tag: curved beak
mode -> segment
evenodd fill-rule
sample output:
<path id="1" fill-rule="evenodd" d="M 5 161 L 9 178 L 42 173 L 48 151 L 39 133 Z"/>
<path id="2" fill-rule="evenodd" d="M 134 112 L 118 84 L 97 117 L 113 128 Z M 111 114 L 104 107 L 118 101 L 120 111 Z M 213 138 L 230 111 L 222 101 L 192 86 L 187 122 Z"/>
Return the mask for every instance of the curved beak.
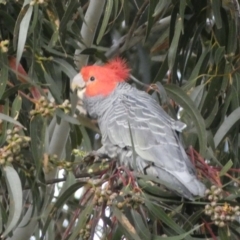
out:
<path id="1" fill-rule="evenodd" d="M 86 84 L 83 79 L 82 75 L 80 73 L 78 74 L 73 78 L 71 86 L 72 91 L 76 91 L 77 95 L 80 99 L 83 99 L 84 94 L 86 90 Z"/>

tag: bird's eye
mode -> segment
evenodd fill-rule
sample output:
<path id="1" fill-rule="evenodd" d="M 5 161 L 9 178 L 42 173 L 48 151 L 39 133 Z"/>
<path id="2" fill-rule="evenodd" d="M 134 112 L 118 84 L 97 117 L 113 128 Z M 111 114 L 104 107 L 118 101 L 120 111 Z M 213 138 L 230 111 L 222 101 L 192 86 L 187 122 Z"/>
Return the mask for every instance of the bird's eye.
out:
<path id="1" fill-rule="evenodd" d="M 94 81 L 95 79 L 94 75 L 93 77 L 92 75 L 90 78 L 90 81 Z"/>

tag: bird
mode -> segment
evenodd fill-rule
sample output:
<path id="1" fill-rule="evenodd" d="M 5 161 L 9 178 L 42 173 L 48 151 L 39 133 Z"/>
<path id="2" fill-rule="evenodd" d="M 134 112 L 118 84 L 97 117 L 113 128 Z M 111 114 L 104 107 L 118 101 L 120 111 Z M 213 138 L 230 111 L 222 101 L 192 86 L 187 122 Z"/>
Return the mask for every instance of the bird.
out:
<path id="1" fill-rule="evenodd" d="M 153 97 L 146 92 L 139 90 L 127 82 L 130 76 L 130 69 L 124 59 L 117 57 L 102 65 L 89 65 L 82 67 L 80 72 L 73 79 L 71 85 L 72 90 L 75 91 L 78 97 L 83 103 L 83 107 L 91 119 L 96 119 L 102 136 L 101 141 L 102 147 L 95 152 L 99 156 L 106 156 L 118 159 L 120 165 L 123 165 L 134 171 L 156 177 L 165 187 L 183 197 L 192 200 L 197 196 L 203 197 L 205 192 L 205 186 L 197 177 L 195 168 L 186 153 L 177 133 L 182 131 L 187 126 L 183 123 L 170 117 Z"/>

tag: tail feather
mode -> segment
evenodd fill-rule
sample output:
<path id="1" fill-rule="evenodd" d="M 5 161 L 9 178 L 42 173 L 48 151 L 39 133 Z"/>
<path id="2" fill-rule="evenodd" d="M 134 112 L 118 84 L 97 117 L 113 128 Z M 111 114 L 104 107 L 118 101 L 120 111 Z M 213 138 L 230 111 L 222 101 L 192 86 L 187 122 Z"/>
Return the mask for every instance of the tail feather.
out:
<path id="1" fill-rule="evenodd" d="M 169 189 L 175 192 L 179 195 L 194 201 L 194 196 L 204 196 L 205 190 L 205 186 L 197 179 L 195 175 L 191 174 L 188 172 L 169 172 L 155 165 L 151 162 L 144 160 L 140 156 L 136 156 L 136 158 L 134 161 L 133 158 L 132 151 L 128 150 L 124 151 L 121 150 L 118 155 L 119 160 L 121 165 L 129 166 L 131 168 L 139 172 L 141 172 L 147 175 L 158 178 L 158 182 L 159 182 Z"/>

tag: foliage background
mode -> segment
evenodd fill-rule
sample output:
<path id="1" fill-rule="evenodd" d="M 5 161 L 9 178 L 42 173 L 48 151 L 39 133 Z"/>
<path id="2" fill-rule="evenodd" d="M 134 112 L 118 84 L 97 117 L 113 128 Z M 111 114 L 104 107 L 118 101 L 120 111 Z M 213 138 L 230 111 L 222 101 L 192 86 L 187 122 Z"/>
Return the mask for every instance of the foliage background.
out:
<path id="1" fill-rule="evenodd" d="M 0 94 L 1 143 L 0 155 L 1 173 L 0 230 L 4 239 L 155 239 L 239 239 L 240 233 L 238 212 L 239 200 L 239 120 L 240 116 L 239 29 L 240 10 L 238 0 L 218 0 L 212 1 L 200 0 L 143 0 L 106 0 L 99 1 L 57 0 L 0 0 L 0 58 L 1 77 Z M 188 126 L 182 135 L 187 150 L 191 159 L 197 167 L 199 176 L 208 186 L 215 185 L 222 190 L 212 189 L 206 198 L 190 202 L 180 198 L 153 183 L 151 177 L 129 172 L 123 168 L 115 168 L 115 162 L 106 160 L 96 164 L 82 155 L 100 146 L 97 126 L 84 116 L 77 114 L 77 118 L 73 117 L 77 100 L 70 92 L 70 81 L 84 64 L 104 61 L 118 55 L 126 58 L 132 70 L 131 83 L 153 95 L 171 116 L 176 117 L 178 106 L 182 107 L 178 113 L 181 119 Z M 58 173 L 59 169 L 65 169 L 62 178 Z M 81 194 L 73 195 L 81 187 Z M 223 215 L 221 221 L 215 214 Z M 71 101 L 70 107 L 66 99 Z M 226 217 L 231 216 L 231 221 Z"/>

